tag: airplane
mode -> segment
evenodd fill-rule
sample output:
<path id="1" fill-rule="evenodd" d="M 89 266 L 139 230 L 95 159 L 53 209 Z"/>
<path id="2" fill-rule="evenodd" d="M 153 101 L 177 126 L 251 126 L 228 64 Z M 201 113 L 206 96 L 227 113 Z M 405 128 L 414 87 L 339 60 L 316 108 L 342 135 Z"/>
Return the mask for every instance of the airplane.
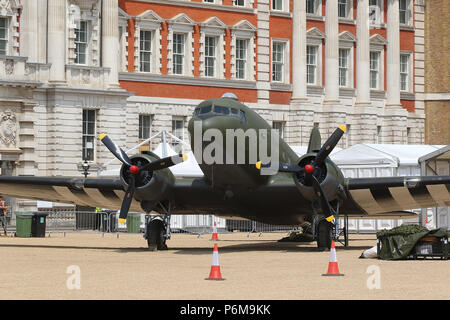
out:
<path id="1" fill-rule="evenodd" d="M 319 129 L 315 126 L 311 132 L 307 153 L 299 157 L 283 139 L 274 134 L 270 125 L 256 112 L 239 101 L 234 94 L 228 93 L 219 98 L 203 101 L 195 109 L 188 126 L 192 148 L 204 176 L 200 178 L 175 178 L 169 168 L 186 160 L 186 156 L 182 154 L 162 159 L 149 151 L 129 157 L 107 134 L 100 134 L 99 139 L 122 164 L 119 178 L 37 177 L 0 176 L 0 194 L 10 197 L 75 204 L 84 206 L 120 209 L 119 220 L 124 222 L 129 211 L 151 213 L 144 236 L 151 251 L 167 249 L 166 240 L 170 239 L 170 214 L 213 214 L 220 217 L 242 218 L 277 225 L 300 225 L 306 222 L 310 223 L 309 231 L 320 250 L 329 249 L 336 234 L 336 221 L 342 214 L 350 218 L 363 218 L 376 219 L 417 217 L 415 213 L 406 210 L 450 205 L 450 176 L 387 177 L 371 178 L 345 178 L 339 168 L 330 160 L 329 155 L 345 133 L 345 125 L 339 126 L 322 146 Z M 213 139 L 195 139 L 196 123 L 201 124 L 199 133 L 204 136 L 211 128 L 225 136 L 231 130 L 249 132 L 253 130 L 266 132 L 264 139 L 272 141 L 272 134 L 278 143 L 278 158 L 271 160 L 250 157 L 252 148 L 261 149 L 263 136 L 256 134 L 256 141 L 251 142 L 249 134 L 243 142 L 244 161 L 237 161 L 239 154 L 236 143 L 212 146 Z M 207 150 L 215 160 L 233 160 L 208 162 L 201 158 Z M 263 174 L 263 170 L 271 168 L 272 174 Z M 267 145 L 266 154 L 270 153 L 271 145 Z"/>

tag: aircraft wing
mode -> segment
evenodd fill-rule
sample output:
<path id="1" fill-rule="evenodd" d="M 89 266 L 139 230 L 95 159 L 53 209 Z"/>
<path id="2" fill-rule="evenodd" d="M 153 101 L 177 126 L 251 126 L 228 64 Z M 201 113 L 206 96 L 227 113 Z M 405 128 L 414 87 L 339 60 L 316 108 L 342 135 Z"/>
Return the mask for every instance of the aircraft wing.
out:
<path id="1" fill-rule="evenodd" d="M 63 177 L 22 177 L 0 176 L 0 195 L 18 198 L 49 201 L 53 202 L 68 203 L 84 206 L 93 207 L 98 207 L 112 209 L 120 209 L 125 193 L 120 179 L 98 179 L 94 178 L 90 179 Z M 138 212 L 142 211 L 138 202 L 133 200 L 131 207 L 132 210 Z"/>
<path id="2" fill-rule="evenodd" d="M 385 216 L 387 213 L 396 212 L 400 215 L 402 211 L 422 208 L 450 206 L 450 176 L 422 176 L 418 177 L 392 177 L 370 178 L 347 179 L 346 184 L 347 194 L 350 200 L 345 202 L 343 210 L 356 213 L 358 210 L 371 216 Z"/>

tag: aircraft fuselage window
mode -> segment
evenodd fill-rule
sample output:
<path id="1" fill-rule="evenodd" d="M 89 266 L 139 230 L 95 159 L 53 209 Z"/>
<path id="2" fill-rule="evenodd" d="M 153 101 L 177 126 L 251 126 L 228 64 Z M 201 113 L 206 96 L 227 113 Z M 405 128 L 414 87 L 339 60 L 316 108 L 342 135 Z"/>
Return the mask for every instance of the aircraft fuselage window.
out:
<path id="1" fill-rule="evenodd" d="M 231 113 L 234 117 L 235 116 L 239 117 L 239 110 L 235 109 L 236 108 L 231 108 Z"/>
<path id="2" fill-rule="evenodd" d="M 214 108 L 214 112 L 217 113 L 225 115 L 229 115 L 230 113 L 230 109 L 227 107 L 219 106 L 215 105 Z"/>
<path id="3" fill-rule="evenodd" d="M 241 122 L 246 123 L 246 116 L 244 112 L 242 111 L 240 111 L 240 116 Z"/>

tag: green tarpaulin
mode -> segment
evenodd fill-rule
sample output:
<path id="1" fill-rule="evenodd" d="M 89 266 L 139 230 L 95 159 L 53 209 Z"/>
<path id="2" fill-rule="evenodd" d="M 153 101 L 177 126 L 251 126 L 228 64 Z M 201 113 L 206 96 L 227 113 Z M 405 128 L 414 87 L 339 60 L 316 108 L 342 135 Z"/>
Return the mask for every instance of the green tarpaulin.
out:
<path id="1" fill-rule="evenodd" d="M 442 228 L 433 230 L 418 232 L 410 234 L 390 234 L 387 232 L 383 232 L 377 233 L 377 238 L 380 243 L 378 255 L 380 259 L 387 260 L 392 260 L 405 259 L 412 251 L 417 243 L 421 238 L 426 237 L 448 238 L 447 230 Z"/>

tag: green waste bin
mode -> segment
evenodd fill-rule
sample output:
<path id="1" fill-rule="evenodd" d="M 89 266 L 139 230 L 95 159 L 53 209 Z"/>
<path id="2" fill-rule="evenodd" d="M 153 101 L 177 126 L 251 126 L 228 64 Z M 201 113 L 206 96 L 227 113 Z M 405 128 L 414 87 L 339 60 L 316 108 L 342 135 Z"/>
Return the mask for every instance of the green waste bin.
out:
<path id="1" fill-rule="evenodd" d="M 32 229 L 32 224 L 33 214 L 31 213 L 26 212 L 24 213 L 16 214 L 16 237 L 21 237 L 26 238 L 31 237 Z"/>
<path id="2" fill-rule="evenodd" d="M 140 233 L 141 215 L 142 214 L 136 213 L 129 213 L 126 220 L 127 228 L 127 232 L 130 233 Z"/>

